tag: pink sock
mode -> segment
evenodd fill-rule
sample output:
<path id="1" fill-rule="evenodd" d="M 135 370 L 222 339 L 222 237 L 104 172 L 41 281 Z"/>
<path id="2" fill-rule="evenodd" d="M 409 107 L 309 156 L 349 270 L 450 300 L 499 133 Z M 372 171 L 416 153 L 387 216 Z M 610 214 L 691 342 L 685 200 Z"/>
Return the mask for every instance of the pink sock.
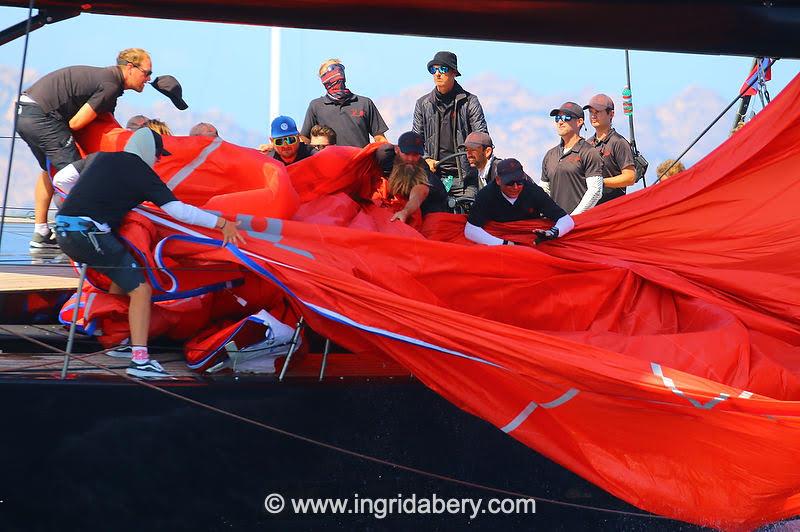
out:
<path id="1" fill-rule="evenodd" d="M 149 358 L 148 350 L 146 346 L 132 346 L 132 360 L 137 363 L 141 363 L 146 362 Z"/>

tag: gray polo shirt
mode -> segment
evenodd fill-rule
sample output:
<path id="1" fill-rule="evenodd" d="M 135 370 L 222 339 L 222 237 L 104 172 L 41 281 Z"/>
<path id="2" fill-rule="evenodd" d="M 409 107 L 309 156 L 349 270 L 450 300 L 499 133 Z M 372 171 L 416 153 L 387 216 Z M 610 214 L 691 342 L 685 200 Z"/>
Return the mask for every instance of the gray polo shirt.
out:
<path id="1" fill-rule="evenodd" d="M 98 114 L 105 112 L 114 112 L 118 98 L 124 93 L 124 81 L 120 68 L 115 66 L 109 67 L 73 66 L 54 71 L 44 76 L 24 92 L 38 104 L 45 113 L 56 111 L 64 121 L 69 121 L 85 103 L 89 103 L 93 110 Z"/>
<path id="2" fill-rule="evenodd" d="M 568 213 L 572 212 L 582 199 L 588 188 L 586 181 L 586 177 L 603 176 L 603 167 L 599 152 L 582 138 L 571 148 L 565 154 L 563 142 L 548 151 L 543 159 L 541 180 L 550 184 L 550 194 L 554 201 Z"/>
<path id="3" fill-rule="evenodd" d="M 352 146 L 361 148 L 370 143 L 370 136 L 382 135 L 389 130 L 373 101 L 369 98 L 353 94 L 352 98 L 343 104 L 337 102 L 326 95 L 313 100 L 309 104 L 300 134 L 310 139 L 310 132 L 314 125 L 322 125 L 330 127 L 336 132 L 337 140 L 337 145 Z"/>
<path id="4" fill-rule="evenodd" d="M 634 166 L 634 159 L 631 146 L 626 139 L 612 128 L 603 140 L 598 141 L 595 134 L 586 141 L 596 148 L 601 157 L 603 165 L 603 172 L 602 176 L 605 178 L 620 175 L 623 169 L 627 167 Z M 604 186 L 602 198 L 597 202 L 600 204 L 622 196 L 626 194 L 626 188 L 612 188 Z"/>

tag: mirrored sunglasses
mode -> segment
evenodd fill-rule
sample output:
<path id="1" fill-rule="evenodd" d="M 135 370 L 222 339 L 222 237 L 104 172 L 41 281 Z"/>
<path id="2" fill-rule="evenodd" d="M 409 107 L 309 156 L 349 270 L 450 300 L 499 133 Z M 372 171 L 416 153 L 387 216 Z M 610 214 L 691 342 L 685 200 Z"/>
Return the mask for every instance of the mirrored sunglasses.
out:
<path id="1" fill-rule="evenodd" d="M 434 74 L 438 73 L 445 74 L 449 73 L 450 69 L 450 67 L 443 65 L 439 66 L 435 65 L 432 65 L 429 69 L 430 74 Z"/>
<path id="2" fill-rule="evenodd" d="M 273 143 L 275 146 L 292 145 L 298 142 L 298 136 L 288 136 L 286 137 L 282 137 L 273 139 Z"/>
<path id="3" fill-rule="evenodd" d="M 555 122 L 564 121 L 564 122 L 568 122 L 575 118 L 576 117 L 574 117 L 570 115 L 556 115 L 553 117 Z"/>

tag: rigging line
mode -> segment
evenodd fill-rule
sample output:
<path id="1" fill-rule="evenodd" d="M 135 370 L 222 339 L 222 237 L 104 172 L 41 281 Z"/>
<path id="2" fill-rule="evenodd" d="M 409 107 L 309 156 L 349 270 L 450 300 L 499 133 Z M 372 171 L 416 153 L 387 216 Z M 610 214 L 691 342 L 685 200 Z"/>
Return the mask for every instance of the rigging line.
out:
<path id="1" fill-rule="evenodd" d="M 2 242 L 2 237 L 6 214 L 6 205 L 8 197 L 15 144 L 13 140 L 16 135 L 19 109 L 19 101 L 22 91 L 22 87 L 26 64 L 32 16 L 32 11 L 34 6 L 35 0 L 29 0 L 28 15 L 26 23 L 24 47 L 16 100 L 14 105 L 13 118 L 12 142 L 11 142 L 7 168 L 5 186 L 1 210 L 0 211 L 0 249 Z"/>
<path id="2" fill-rule="evenodd" d="M 124 372 L 114 370 L 109 367 L 99 363 L 86 360 L 85 362 L 136 384 L 173 398 L 259 428 L 330 450 L 366 461 L 390 467 L 423 476 L 463 486 L 514 497 L 530 499 L 541 502 L 568 507 L 628 516 L 673 521 L 674 520 L 664 516 L 598 507 L 545 498 L 468 481 L 401 464 L 377 457 L 348 449 L 315 439 L 240 415 L 182 395 L 137 378 L 130 377 Z M 66 351 L 42 343 L 21 333 L 9 330 L 0 325 L 0 330 L 33 342 L 41 344 L 61 354 L 66 354 Z"/>
<path id="3" fill-rule="evenodd" d="M 670 169 L 678 163 L 681 159 L 722 117 L 736 104 L 745 94 L 759 79 L 758 75 L 754 75 L 752 80 L 744 87 L 740 93 L 700 134 L 673 162 L 657 179 L 659 180 L 668 173 Z M 771 67 L 779 58 L 770 58 L 770 61 L 765 70 Z"/>

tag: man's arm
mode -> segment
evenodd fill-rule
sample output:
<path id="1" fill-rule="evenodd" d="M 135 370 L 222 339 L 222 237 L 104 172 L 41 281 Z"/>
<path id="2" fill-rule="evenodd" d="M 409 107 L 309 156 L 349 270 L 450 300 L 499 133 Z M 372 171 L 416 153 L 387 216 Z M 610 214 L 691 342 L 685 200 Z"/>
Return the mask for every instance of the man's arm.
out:
<path id="1" fill-rule="evenodd" d="M 572 212 L 571 215 L 576 215 L 586 211 L 596 205 L 602 195 L 603 179 L 599 174 L 595 176 L 590 176 L 586 178 L 587 184 L 587 190 L 579 203 Z"/>
<path id="2" fill-rule="evenodd" d="M 470 131 L 488 132 L 488 128 L 483 110 L 477 96 L 471 94 L 467 107 L 470 129 Z"/>
<path id="3" fill-rule="evenodd" d="M 429 195 L 430 189 L 428 185 L 424 184 L 414 185 L 411 191 L 405 207 L 393 215 L 390 221 L 399 220 L 405 223 L 408 218 L 419 209 L 421 205 Z"/>
<path id="4" fill-rule="evenodd" d="M 604 186 L 611 188 L 624 188 L 633 185 L 636 179 L 635 166 L 630 166 L 622 169 L 621 174 L 609 177 L 603 179 Z"/>
<path id="5" fill-rule="evenodd" d="M 464 234 L 465 238 L 476 243 L 485 245 L 494 246 L 506 244 L 506 241 L 490 234 L 484 229 L 467 222 L 465 225 Z"/>
<path id="6" fill-rule="evenodd" d="M 90 104 L 86 102 L 69 121 L 69 126 L 71 130 L 78 131 L 93 121 L 97 116 L 97 114 Z"/>
<path id="7" fill-rule="evenodd" d="M 230 242 L 237 243 L 235 242 L 244 243 L 244 240 L 236 228 L 239 222 L 234 223 L 222 217 L 217 216 L 211 213 L 175 199 L 160 206 L 167 214 L 180 221 L 193 225 L 209 228 L 217 228 L 221 230 L 223 234 L 223 244 Z"/>

